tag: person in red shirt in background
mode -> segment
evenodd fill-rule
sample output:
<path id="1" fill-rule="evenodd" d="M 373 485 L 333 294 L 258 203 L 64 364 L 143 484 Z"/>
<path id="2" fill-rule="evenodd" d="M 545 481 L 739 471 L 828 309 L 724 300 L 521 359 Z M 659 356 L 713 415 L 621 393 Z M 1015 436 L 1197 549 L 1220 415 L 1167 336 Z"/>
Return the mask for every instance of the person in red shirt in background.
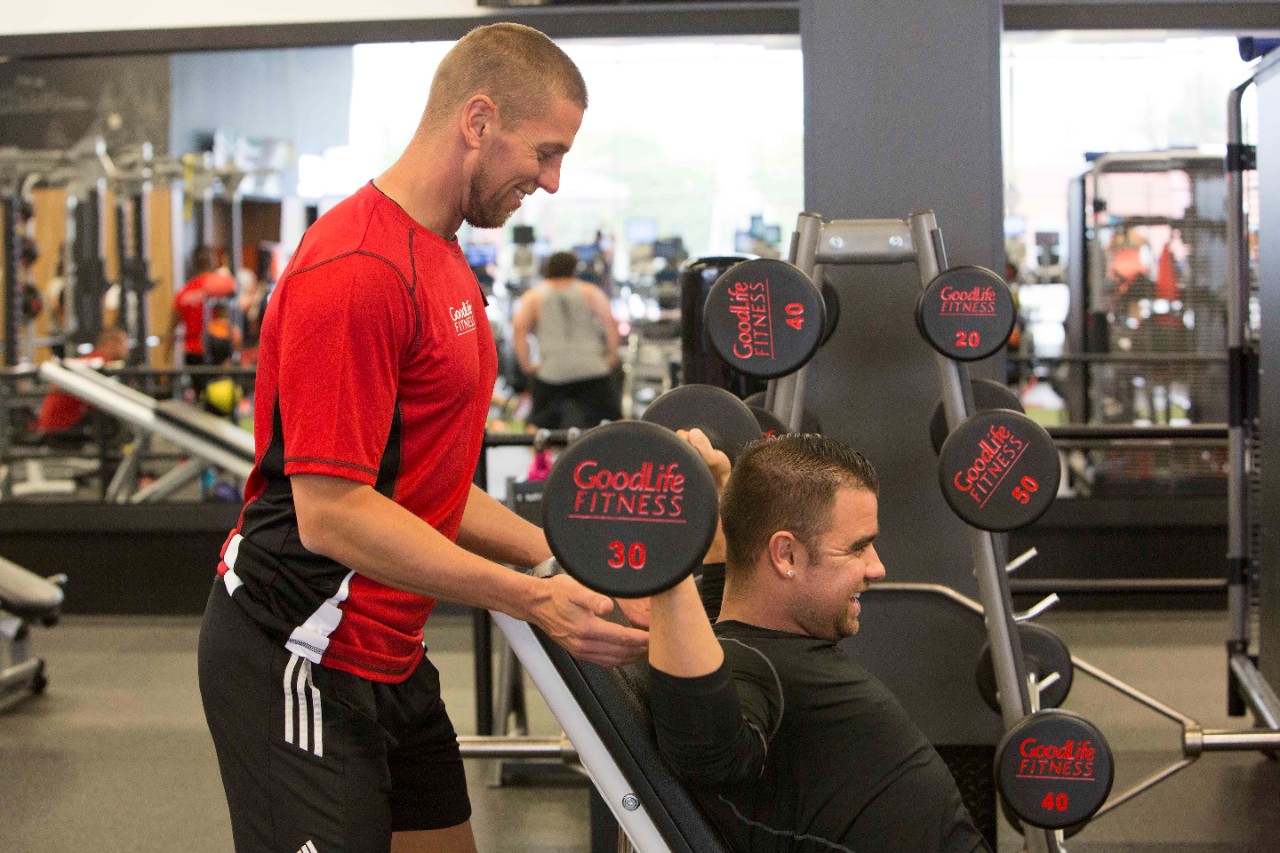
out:
<path id="1" fill-rule="evenodd" d="M 37 423 L 38 428 L 47 440 L 71 437 L 75 428 L 81 424 L 91 409 L 90 405 L 80 399 L 57 388 L 52 388 L 43 400 Z M 108 328 L 99 333 L 93 350 L 85 357 L 76 361 L 98 367 L 115 362 L 123 362 L 128 352 L 128 340 L 126 332 L 119 328 Z"/>
<path id="2" fill-rule="evenodd" d="M 171 328 L 166 338 L 166 346 L 171 346 L 178 326 L 183 326 L 183 364 L 187 366 L 205 366 L 207 362 L 204 339 L 206 300 L 226 298 L 235 292 L 235 281 L 225 265 L 223 251 L 220 247 L 202 246 L 195 252 L 194 263 L 195 274 L 174 297 Z M 191 378 L 197 397 L 203 390 L 208 378 L 195 374 Z"/>

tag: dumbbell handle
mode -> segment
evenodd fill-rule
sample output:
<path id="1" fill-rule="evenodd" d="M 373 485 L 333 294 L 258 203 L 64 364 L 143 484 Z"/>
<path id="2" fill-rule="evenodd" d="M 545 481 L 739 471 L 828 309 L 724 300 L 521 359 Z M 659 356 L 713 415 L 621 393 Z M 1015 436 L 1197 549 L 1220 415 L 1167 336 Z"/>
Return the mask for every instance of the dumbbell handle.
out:
<path id="1" fill-rule="evenodd" d="M 554 556 L 553 556 L 528 569 L 527 573 L 533 577 L 542 578 L 548 578 L 565 572 Z"/>

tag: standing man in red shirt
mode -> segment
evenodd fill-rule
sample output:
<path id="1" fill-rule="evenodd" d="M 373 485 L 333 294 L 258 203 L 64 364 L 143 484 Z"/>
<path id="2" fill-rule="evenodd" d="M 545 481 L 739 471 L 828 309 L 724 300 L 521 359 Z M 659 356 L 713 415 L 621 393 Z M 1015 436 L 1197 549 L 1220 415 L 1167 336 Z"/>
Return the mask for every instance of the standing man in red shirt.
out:
<path id="1" fill-rule="evenodd" d="M 236 283 L 223 264 L 221 250 L 212 246 L 200 246 L 194 254 L 194 275 L 175 295 L 172 306 L 172 318 L 169 332 L 166 338 L 166 345 L 171 346 L 178 327 L 183 326 L 183 364 L 187 366 L 203 366 L 207 364 L 204 341 L 206 301 L 212 298 L 226 297 L 234 293 Z M 190 378 L 198 396 L 203 391 L 207 377 L 196 374 Z"/>
<path id="2" fill-rule="evenodd" d="M 202 628 L 199 656 L 201 693 L 220 764 L 238 853 L 404 853 L 475 850 L 465 780 L 454 731 L 441 700 L 438 672 L 424 655 L 423 626 L 437 598 L 499 610 L 536 624 L 577 656 L 608 666 L 642 658 L 647 650 L 647 633 L 604 620 L 614 603 L 565 576 L 542 579 L 498 565 L 534 566 L 551 555 L 542 533 L 470 483 L 480 453 L 497 363 L 483 296 L 455 236 L 461 224 L 497 228 L 536 190 L 557 191 L 562 158 L 574 142 L 588 100 L 584 81 L 572 61 L 541 32 L 502 22 L 474 30 L 456 44 L 435 72 L 422 121 L 404 153 L 386 172 L 327 213 L 308 230 L 266 309 L 261 334 L 255 417 L 256 459 L 239 525 L 226 542 Z"/>

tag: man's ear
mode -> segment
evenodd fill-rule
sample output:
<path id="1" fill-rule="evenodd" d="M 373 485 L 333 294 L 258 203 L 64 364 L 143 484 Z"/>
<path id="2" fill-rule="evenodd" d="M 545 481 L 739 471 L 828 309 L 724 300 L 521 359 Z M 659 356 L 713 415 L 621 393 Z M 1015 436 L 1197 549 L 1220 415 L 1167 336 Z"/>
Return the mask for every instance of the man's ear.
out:
<path id="1" fill-rule="evenodd" d="M 475 148 L 479 147 L 486 133 L 491 133 L 497 116 L 497 109 L 495 103 L 486 95 L 475 95 L 467 101 L 463 108 L 461 118 L 463 138 L 468 147 Z"/>
<path id="2" fill-rule="evenodd" d="M 774 533 L 769 539 L 767 548 L 772 570 L 781 578 L 793 577 L 798 564 L 803 558 L 802 551 L 803 547 L 797 539 L 788 531 L 783 530 Z"/>

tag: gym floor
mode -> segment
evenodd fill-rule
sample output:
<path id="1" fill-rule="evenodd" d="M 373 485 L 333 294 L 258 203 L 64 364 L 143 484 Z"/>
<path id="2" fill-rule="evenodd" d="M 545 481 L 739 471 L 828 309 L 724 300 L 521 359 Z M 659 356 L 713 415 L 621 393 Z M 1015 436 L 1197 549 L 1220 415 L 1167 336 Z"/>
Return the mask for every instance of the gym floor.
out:
<path id="1" fill-rule="evenodd" d="M 230 851 L 230 833 L 216 763 L 201 712 L 194 668 L 199 619 L 180 617 L 67 617 L 55 629 L 35 629 L 35 648 L 48 664 L 50 684 L 46 694 L 14 703 L 0 713 L 0 818 L 3 822 L 3 850 L 16 853 Z M 1276 851 L 1280 846 L 1280 763 L 1255 753 L 1211 754 L 1086 828 L 1068 844 L 1071 853 Z M 1076 654 L 1211 728 L 1241 728 L 1246 721 L 1225 716 L 1224 614 L 1211 612 L 1050 613 L 1041 620 L 1060 632 Z M 481 850 L 509 853 L 586 853 L 589 849 L 586 788 L 575 784 L 491 786 L 493 762 L 468 761 L 476 834 Z M 1079 673 L 1066 707 L 1082 712 L 1101 728 L 1117 752 L 1116 793 L 1178 758 L 1181 738 L 1174 724 Z M 427 633 L 432 657 L 444 674 L 447 702 L 461 734 L 474 725 L 470 617 L 453 611 L 433 617 Z M 558 734 L 553 720 L 530 687 L 531 728 L 535 734 Z M 1002 826 L 999 853 L 1021 849 L 1019 836 Z"/>

